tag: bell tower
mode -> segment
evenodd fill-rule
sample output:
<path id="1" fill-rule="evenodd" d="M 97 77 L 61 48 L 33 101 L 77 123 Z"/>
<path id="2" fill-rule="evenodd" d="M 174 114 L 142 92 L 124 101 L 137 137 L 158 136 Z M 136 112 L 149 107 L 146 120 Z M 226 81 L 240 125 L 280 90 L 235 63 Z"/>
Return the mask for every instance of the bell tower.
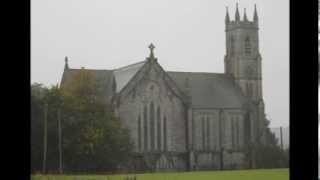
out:
<path id="1" fill-rule="evenodd" d="M 253 19 L 252 21 L 248 20 L 246 13 L 246 9 L 244 9 L 244 14 L 242 20 L 240 19 L 240 15 L 238 7 L 238 3 L 237 5 L 235 15 L 235 20 L 231 21 L 229 15 L 228 9 L 227 9 L 225 21 L 226 43 L 226 54 L 224 58 L 225 64 L 225 73 L 230 75 L 234 78 L 235 82 L 239 85 L 245 95 L 251 99 L 255 101 L 259 101 L 262 97 L 262 81 L 261 62 L 261 58 L 259 50 L 258 22 L 258 18 L 257 11 L 255 5 Z"/>
<path id="2" fill-rule="evenodd" d="M 249 137 L 251 142 L 264 142 L 263 138 L 266 124 L 265 121 L 265 117 L 264 104 L 262 90 L 262 71 L 261 64 L 262 60 L 259 49 L 259 33 L 258 35 L 259 25 L 258 17 L 256 5 L 254 7 L 254 12 L 252 21 L 249 20 L 246 13 L 246 8 L 244 11 L 243 18 L 240 18 L 240 15 L 237 2 L 234 20 L 230 20 L 228 9 L 226 11 L 225 23 L 226 43 L 226 54 L 224 58 L 225 68 L 225 74 L 229 75 L 233 78 L 235 83 L 240 87 L 243 93 L 250 101 L 250 129 L 250 133 Z"/>

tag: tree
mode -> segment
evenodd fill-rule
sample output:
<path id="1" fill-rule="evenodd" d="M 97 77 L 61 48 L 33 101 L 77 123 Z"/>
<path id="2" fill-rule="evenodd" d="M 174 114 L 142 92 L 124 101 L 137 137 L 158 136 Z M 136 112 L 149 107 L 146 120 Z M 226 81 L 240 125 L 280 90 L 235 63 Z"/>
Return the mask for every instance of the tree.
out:
<path id="1" fill-rule="evenodd" d="M 61 92 L 63 100 L 62 111 L 62 127 L 63 137 L 64 163 L 68 170 L 76 171 L 113 170 L 120 164 L 124 163 L 128 160 L 132 146 L 129 135 L 128 130 L 122 127 L 120 120 L 113 115 L 111 107 L 102 99 L 99 99 L 101 92 L 97 91 L 99 85 L 96 83 L 94 75 L 89 72 L 91 71 L 83 70 L 75 75 L 70 82 L 61 88 Z"/>
<path id="2" fill-rule="evenodd" d="M 42 121 L 43 117 L 41 117 L 43 110 L 42 106 L 40 105 L 42 104 L 41 97 L 39 92 L 43 90 L 43 89 L 42 85 L 38 84 L 33 84 L 31 87 L 31 172 L 33 172 L 37 171 L 41 169 L 42 155 L 41 157 L 42 152 L 43 142 L 42 143 L 43 131 L 43 125 Z"/>
<path id="3" fill-rule="evenodd" d="M 278 144 L 277 140 L 275 136 L 267 126 L 265 133 L 266 140 L 267 144 L 257 143 L 255 147 L 256 155 L 256 162 L 257 168 L 283 168 L 288 167 L 289 163 L 289 159 L 288 152 L 287 152 L 279 147 Z M 268 122 L 267 125 L 269 125 Z"/>
<path id="4" fill-rule="evenodd" d="M 66 84 L 62 87 L 52 86 L 48 88 L 36 83 L 31 85 L 31 168 L 32 172 L 41 171 L 43 156 L 44 144 L 43 140 L 44 134 L 44 106 L 48 103 L 47 134 L 47 156 L 46 167 L 49 172 L 57 172 L 59 167 L 58 111 L 60 111 L 62 135 L 62 144 L 63 164 L 64 172 L 85 171 L 104 171 L 115 170 L 118 165 L 123 165 L 128 162 L 133 144 L 130 139 L 128 130 L 123 127 L 119 119 L 115 117 L 111 108 L 101 96 L 104 92 L 100 85 L 93 74 L 85 69 L 78 73 Z"/>

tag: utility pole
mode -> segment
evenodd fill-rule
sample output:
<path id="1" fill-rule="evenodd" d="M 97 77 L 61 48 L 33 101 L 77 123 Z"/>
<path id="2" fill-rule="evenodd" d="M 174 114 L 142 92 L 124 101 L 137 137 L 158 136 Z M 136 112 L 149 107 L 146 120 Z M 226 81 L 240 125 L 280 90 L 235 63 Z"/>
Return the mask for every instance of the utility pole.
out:
<path id="1" fill-rule="evenodd" d="M 283 139 L 282 126 L 280 126 L 280 140 L 281 146 L 281 150 L 283 150 Z"/>
<path id="2" fill-rule="evenodd" d="M 59 173 L 61 174 L 63 173 L 62 158 L 62 144 L 61 140 L 62 142 L 61 136 L 62 138 L 61 122 L 61 107 L 59 107 L 58 112 L 58 135 L 59 139 L 58 137 L 59 145 Z"/>
<path id="3" fill-rule="evenodd" d="M 43 159 L 43 164 L 42 171 L 44 175 L 46 172 L 46 160 L 47 156 L 46 158 L 47 154 L 47 119 L 48 109 L 48 105 L 49 104 L 45 103 L 44 110 L 44 144 Z"/>

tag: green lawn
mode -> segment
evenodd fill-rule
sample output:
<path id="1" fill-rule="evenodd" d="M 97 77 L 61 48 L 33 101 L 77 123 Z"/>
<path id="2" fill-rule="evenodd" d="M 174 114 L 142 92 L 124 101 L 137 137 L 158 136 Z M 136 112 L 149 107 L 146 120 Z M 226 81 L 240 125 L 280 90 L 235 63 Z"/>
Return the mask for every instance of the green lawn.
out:
<path id="1" fill-rule="evenodd" d="M 160 173 L 138 174 L 136 175 L 137 179 L 135 180 L 289 180 L 289 169 L 271 169 L 269 170 L 245 170 L 223 171 L 205 171 L 189 172 L 167 173 Z M 125 177 L 133 175 L 49 175 L 45 176 L 39 175 L 32 175 L 31 178 L 33 180 L 97 180 L 125 180 Z"/>

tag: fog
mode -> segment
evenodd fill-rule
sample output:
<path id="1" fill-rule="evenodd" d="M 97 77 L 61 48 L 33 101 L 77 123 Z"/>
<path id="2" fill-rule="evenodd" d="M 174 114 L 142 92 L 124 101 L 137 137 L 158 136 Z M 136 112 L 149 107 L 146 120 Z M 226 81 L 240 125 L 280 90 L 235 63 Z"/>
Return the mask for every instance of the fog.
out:
<path id="1" fill-rule="evenodd" d="M 156 47 L 154 52 L 164 70 L 177 71 L 210 72 L 224 72 L 223 60 L 225 48 L 224 20 L 227 6 L 229 6 L 230 19 L 234 19 L 236 1 L 224 0 L 215 1 L 210 0 L 109 0 L 31 0 L 31 83 L 36 82 L 51 85 L 59 83 L 63 71 L 65 55 L 69 57 L 69 67 L 74 68 L 79 68 L 83 66 L 92 69 L 112 69 L 143 60 L 148 56 L 148 45 L 152 42 Z M 254 6 L 256 2 L 260 26 L 259 32 L 260 38 L 260 51 L 262 56 L 263 80 L 263 92 L 267 117 L 271 120 L 271 127 L 288 126 L 289 122 L 289 0 L 278 1 L 274 0 L 239 0 L 239 8 L 242 19 L 243 13 L 243 7 L 247 9 L 248 20 L 252 20 Z"/>

